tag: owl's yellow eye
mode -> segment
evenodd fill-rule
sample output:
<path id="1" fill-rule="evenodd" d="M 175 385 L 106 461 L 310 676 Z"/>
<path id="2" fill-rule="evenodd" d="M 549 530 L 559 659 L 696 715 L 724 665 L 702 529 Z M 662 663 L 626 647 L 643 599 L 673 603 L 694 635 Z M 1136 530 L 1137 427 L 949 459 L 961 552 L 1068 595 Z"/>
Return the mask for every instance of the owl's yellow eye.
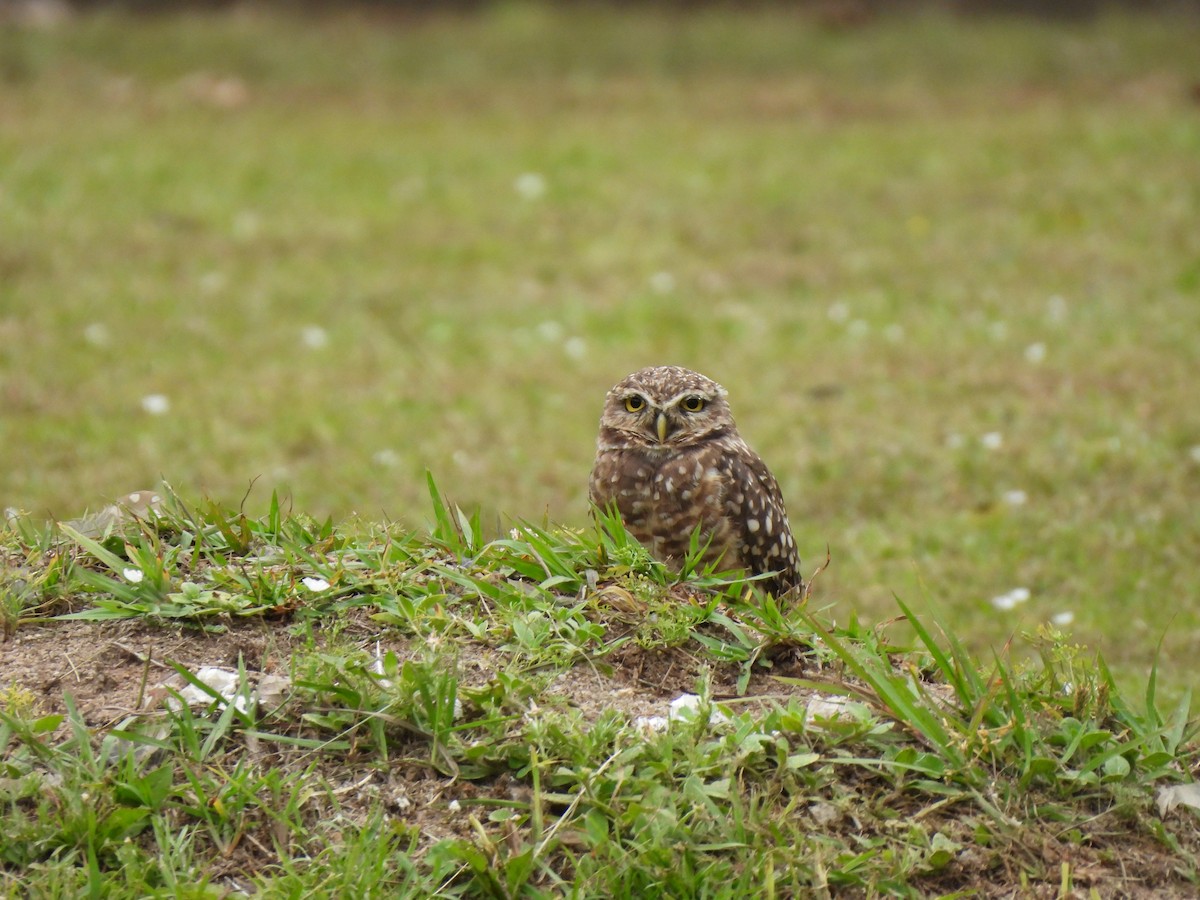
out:
<path id="1" fill-rule="evenodd" d="M 646 402 L 642 396 L 638 395 L 630 395 L 625 400 L 625 407 L 628 412 L 638 412 L 645 408 Z"/>
<path id="2" fill-rule="evenodd" d="M 685 412 L 694 413 L 701 411 L 705 405 L 705 401 L 702 397 L 696 396 L 690 396 L 683 399 L 682 406 Z"/>

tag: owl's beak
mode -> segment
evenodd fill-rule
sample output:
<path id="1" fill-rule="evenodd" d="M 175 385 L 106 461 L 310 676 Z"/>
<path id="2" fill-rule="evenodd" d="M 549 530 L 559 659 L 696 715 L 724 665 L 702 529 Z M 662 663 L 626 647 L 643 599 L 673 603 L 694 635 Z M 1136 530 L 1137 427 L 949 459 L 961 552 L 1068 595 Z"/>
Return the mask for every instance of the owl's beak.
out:
<path id="1" fill-rule="evenodd" d="M 668 424 L 665 412 L 660 411 L 657 416 L 656 421 L 656 428 L 660 443 L 664 443 L 667 435 L 667 430 Z"/>

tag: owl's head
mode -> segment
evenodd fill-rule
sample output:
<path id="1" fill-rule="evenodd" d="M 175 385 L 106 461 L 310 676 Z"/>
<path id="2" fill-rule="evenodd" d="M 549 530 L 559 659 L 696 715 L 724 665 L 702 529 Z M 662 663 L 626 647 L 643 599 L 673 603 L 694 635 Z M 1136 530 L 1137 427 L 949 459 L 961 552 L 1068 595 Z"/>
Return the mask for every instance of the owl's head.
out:
<path id="1" fill-rule="evenodd" d="M 724 387 L 697 372 L 674 366 L 657 366 L 643 369 L 626 377 L 608 392 L 601 421 L 601 443 L 610 443 L 614 446 L 634 444 L 646 447 L 670 448 L 684 446 L 733 432 L 735 428 Z"/>

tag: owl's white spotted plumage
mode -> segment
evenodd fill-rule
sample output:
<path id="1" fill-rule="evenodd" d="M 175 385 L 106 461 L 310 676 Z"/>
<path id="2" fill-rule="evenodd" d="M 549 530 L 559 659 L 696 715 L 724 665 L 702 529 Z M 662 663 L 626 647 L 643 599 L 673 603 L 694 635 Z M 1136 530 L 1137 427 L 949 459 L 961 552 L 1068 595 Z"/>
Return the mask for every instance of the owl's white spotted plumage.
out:
<path id="1" fill-rule="evenodd" d="M 759 583 L 775 595 L 803 587 L 799 558 L 776 478 L 739 435 L 729 408 L 724 388 L 707 377 L 681 367 L 661 366 L 643 369 L 628 376 L 608 391 L 600 424 L 596 457 L 590 480 L 590 500 L 600 509 L 615 507 L 627 529 L 659 559 L 677 565 L 688 552 L 693 534 L 698 528 L 701 544 L 707 543 L 706 561 L 717 561 L 720 569 L 744 569 L 755 575 L 771 573 Z"/>

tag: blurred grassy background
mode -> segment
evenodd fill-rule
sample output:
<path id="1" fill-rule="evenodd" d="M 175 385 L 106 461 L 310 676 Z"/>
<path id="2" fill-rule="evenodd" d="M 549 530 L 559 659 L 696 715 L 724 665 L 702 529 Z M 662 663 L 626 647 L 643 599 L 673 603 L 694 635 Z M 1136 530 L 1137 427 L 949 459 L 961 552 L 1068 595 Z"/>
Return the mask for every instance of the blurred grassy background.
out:
<path id="1" fill-rule="evenodd" d="M 909 14 L 839 30 L 786 11 L 665 13 L 509 4 L 474 15 L 414 19 L 358 13 L 305 17 L 251 10 L 138 18 L 97 12 L 42 30 L 7 24 L 0 35 L 0 504 L 65 518 L 164 477 L 184 494 L 236 504 L 257 477 L 247 508 L 260 511 L 277 487 L 303 512 L 424 522 L 426 466 L 459 504 L 480 504 L 498 527 L 510 516 L 582 524 L 597 415 L 606 388 L 635 367 L 667 361 L 697 368 L 726 384 L 743 431 L 779 476 L 806 561 L 834 555 L 813 602 L 872 620 L 893 614 L 895 592 L 981 648 L 1055 616 L 1129 674 L 1144 671 L 1160 637 L 1168 671 L 1200 653 L 1200 403 L 1200 23 L 1195 16 L 1116 14 L 1076 24 Z"/>

